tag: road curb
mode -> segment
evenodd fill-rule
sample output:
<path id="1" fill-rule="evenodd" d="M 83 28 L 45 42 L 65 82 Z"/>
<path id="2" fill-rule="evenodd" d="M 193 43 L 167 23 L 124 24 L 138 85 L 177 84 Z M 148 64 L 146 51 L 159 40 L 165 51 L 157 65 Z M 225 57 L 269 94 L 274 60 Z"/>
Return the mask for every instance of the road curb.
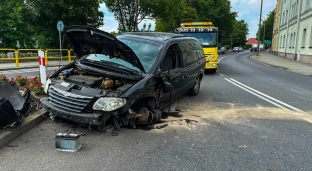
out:
<path id="1" fill-rule="evenodd" d="M 0 149 L 2 148 L 11 142 L 15 139 L 23 134 L 41 122 L 45 120 L 48 116 L 49 111 L 48 113 L 46 110 L 42 109 L 22 119 L 21 123 L 17 124 L 16 127 L 11 128 L 7 128 L 1 131 L 0 132 Z"/>

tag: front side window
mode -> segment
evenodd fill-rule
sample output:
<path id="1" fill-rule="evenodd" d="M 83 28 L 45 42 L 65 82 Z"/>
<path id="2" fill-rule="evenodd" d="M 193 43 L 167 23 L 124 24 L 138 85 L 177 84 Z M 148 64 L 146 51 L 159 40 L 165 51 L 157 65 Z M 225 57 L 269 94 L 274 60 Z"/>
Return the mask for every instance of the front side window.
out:
<path id="1" fill-rule="evenodd" d="M 180 64 L 180 56 L 179 49 L 177 45 L 178 44 L 174 44 L 170 46 L 169 47 L 161 63 L 161 70 L 164 71 L 162 72 L 167 71 L 180 67 L 179 62 Z"/>
<path id="2" fill-rule="evenodd" d="M 139 59 L 143 66 L 146 72 L 149 72 L 160 52 L 163 47 L 164 46 L 160 43 L 137 38 L 121 37 L 123 38 L 117 38 L 131 48 L 132 50 L 136 55 Z"/>

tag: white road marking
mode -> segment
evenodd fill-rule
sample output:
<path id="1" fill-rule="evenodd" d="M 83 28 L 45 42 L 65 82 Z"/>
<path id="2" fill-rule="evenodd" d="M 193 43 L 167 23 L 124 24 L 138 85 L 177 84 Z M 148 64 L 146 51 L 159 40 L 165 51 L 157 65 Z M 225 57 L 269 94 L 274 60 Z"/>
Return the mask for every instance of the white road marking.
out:
<path id="1" fill-rule="evenodd" d="M 229 79 L 236 83 L 244 87 L 257 93 L 265 97 L 274 101 L 287 107 L 291 109 L 299 112 L 303 112 L 303 111 L 299 109 L 285 103 L 272 97 L 258 91 L 239 82 L 231 78 Z"/>
<path id="2" fill-rule="evenodd" d="M 301 110 L 283 102 L 265 94 L 252 88 L 237 81 L 231 78 L 223 78 L 227 81 L 244 90 L 266 101 L 272 104 L 273 105 L 285 110 L 289 111 L 291 109 L 294 111 L 301 112 L 307 114 L 307 113 Z M 310 123 L 312 123 L 312 119 L 311 119 L 310 115 L 305 115 L 307 116 L 301 116 L 301 120 L 302 119 Z M 293 114 L 298 116 L 297 113 L 293 113 Z M 286 108 L 287 107 L 289 108 Z"/>
<path id="3" fill-rule="evenodd" d="M 226 56 L 222 56 L 222 58 L 219 58 L 218 62 L 219 62 L 223 59 L 228 57 L 232 55 L 228 55 Z"/>
<path id="4" fill-rule="evenodd" d="M 266 98 L 259 95 L 254 92 L 251 91 L 247 89 L 242 86 L 241 86 L 238 84 L 227 78 L 224 78 L 225 80 L 231 83 L 244 90 L 264 100 L 280 108 L 287 110 L 290 110 L 286 108 Z"/>
<path id="5" fill-rule="evenodd" d="M 220 76 L 225 77 L 226 75 L 219 73 L 218 73 Z"/>

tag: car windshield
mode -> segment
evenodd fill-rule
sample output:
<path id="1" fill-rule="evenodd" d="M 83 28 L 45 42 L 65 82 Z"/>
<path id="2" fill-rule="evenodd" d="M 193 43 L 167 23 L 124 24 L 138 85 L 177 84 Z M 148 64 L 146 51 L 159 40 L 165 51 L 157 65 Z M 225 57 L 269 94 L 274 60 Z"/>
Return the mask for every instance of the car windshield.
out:
<path id="1" fill-rule="evenodd" d="M 117 58 L 110 58 L 109 56 L 102 54 L 89 54 L 83 59 L 86 60 L 91 60 L 100 62 L 104 65 L 111 66 L 109 67 L 114 67 L 123 69 L 127 68 L 131 70 L 134 70 L 140 72 L 140 69 L 136 67 L 124 60 Z"/>
<path id="2" fill-rule="evenodd" d="M 143 66 L 145 71 L 149 72 L 157 57 L 163 45 L 159 43 L 144 41 L 146 40 L 133 40 L 127 39 L 121 38 L 123 39 L 118 39 L 130 47 L 134 52 L 139 59 Z M 91 55 L 87 55 L 84 59 L 88 60 L 92 60 L 100 62 L 104 65 L 111 66 L 109 67 L 114 67 L 124 69 L 136 70 L 136 71 L 140 72 L 140 69 L 136 67 L 124 60 L 117 58 L 110 58 L 109 56 L 101 54 L 89 54 Z"/>
<path id="3" fill-rule="evenodd" d="M 216 47 L 217 45 L 217 39 L 216 32 L 210 32 L 206 33 L 208 32 L 203 33 L 193 32 L 182 32 L 184 33 L 180 33 L 187 36 L 191 36 L 199 40 L 203 47 Z"/>
<path id="4" fill-rule="evenodd" d="M 163 47 L 164 46 L 160 43 L 152 41 L 148 41 L 144 39 L 133 38 L 127 37 L 117 38 L 131 48 L 139 59 L 143 66 L 146 72 L 149 72 L 159 54 L 159 53 Z"/>

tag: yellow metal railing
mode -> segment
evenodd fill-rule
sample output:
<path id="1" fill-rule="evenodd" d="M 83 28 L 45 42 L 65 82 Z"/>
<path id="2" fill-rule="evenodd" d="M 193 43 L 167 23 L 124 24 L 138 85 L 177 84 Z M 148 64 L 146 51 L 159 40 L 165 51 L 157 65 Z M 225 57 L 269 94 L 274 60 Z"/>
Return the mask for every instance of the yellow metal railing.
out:
<path id="1" fill-rule="evenodd" d="M 72 49 L 61 49 L 61 52 L 60 51 L 60 49 L 16 49 L 4 48 L 0 48 L 0 62 L 3 61 L 15 61 L 16 65 L 16 67 L 19 67 L 19 62 L 22 60 L 38 60 L 38 50 L 40 50 L 44 52 L 44 54 L 46 65 L 48 65 L 49 58 L 50 59 L 59 59 L 61 58 L 60 53 L 67 52 L 65 55 L 62 55 L 62 59 L 66 59 L 67 58 L 68 63 L 71 63 L 71 59 L 75 56 Z M 51 54 L 54 52 L 55 52 L 55 54 Z M 27 53 L 22 53 L 25 52 Z"/>

